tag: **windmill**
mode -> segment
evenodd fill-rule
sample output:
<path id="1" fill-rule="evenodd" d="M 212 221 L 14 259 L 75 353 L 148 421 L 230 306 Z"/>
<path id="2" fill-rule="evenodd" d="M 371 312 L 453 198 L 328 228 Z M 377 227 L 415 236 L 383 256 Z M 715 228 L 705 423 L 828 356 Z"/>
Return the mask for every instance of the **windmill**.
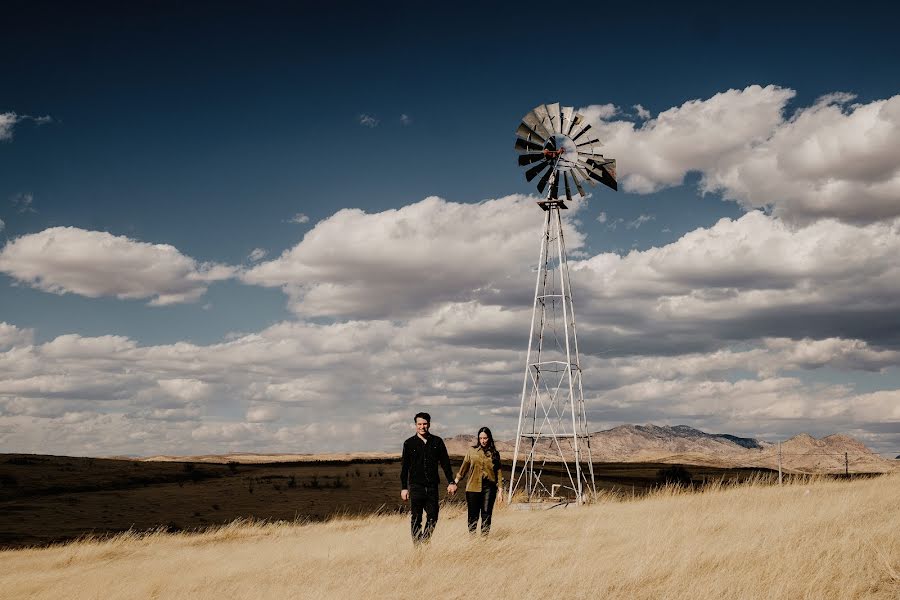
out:
<path id="1" fill-rule="evenodd" d="M 515 491 L 523 493 L 528 502 L 571 498 L 581 505 L 587 491 L 596 492 L 575 324 L 575 317 L 561 214 L 575 194 L 585 198 L 584 184 L 595 185 L 600 182 L 616 191 L 616 160 L 603 157 L 599 150 L 601 145 L 583 116 L 574 112 L 573 108 L 554 104 L 536 106 L 524 117 L 516 132 L 515 150 L 519 153 L 518 164 L 526 168 L 525 177 L 530 182 L 537 179 L 537 190 L 547 196 L 537 203 L 545 212 L 515 448 L 507 501 L 511 502 Z"/>

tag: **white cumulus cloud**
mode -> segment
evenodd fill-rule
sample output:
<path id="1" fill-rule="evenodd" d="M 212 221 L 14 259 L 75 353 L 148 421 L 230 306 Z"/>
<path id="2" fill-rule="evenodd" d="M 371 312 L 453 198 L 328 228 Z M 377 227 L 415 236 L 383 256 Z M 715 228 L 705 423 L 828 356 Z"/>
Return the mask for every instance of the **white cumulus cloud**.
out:
<path id="1" fill-rule="evenodd" d="M 248 259 L 253 262 L 257 262 L 263 258 L 268 254 L 268 251 L 262 248 L 255 248 L 248 254 Z"/>
<path id="2" fill-rule="evenodd" d="M 13 137 L 13 131 L 16 125 L 24 121 L 30 120 L 39 126 L 52 122 L 53 118 L 47 115 L 37 117 L 29 115 L 19 115 L 11 111 L 0 113 L 0 141 L 10 141 Z"/>
<path id="3" fill-rule="evenodd" d="M 295 246 L 276 258 L 253 267 L 243 275 L 244 282 L 271 287 L 282 287 L 289 296 L 291 309 L 301 315 L 376 317 L 408 313 L 441 301 L 489 298 L 512 285 L 527 287 L 526 276 L 539 246 L 542 222 L 533 197 L 509 196 L 473 205 L 449 202 L 435 197 L 401 208 L 371 214 L 355 209 L 345 209 L 320 222 Z M 573 229 L 566 237 L 567 248 L 574 251 L 583 245 L 583 234 Z"/>
<path id="4" fill-rule="evenodd" d="M 365 127 L 374 128 L 378 126 L 380 122 L 379 119 L 371 115 L 365 114 L 360 114 L 358 118 L 359 120 L 359 124 Z"/>
<path id="5" fill-rule="evenodd" d="M 900 96 L 853 105 L 854 96 L 844 93 L 829 94 L 789 115 L 786 111 L 788 102 L 797 94 L 789 88 L 753 85 L 741 90 L 732 89 L 703 100 L 690 100 L 638 125 L 630 121 L 609 121 L 609 114 L 590 106 L 580 110 L 591 120 L 609 155 L 618 159 L 620 181 L 627 192 L 649 193 L 682 183 L 688 172 L 700 172 L 702 192 L 717 192 L 747 208 L 767 208 L 787 221 L 803 223 L 830 218 L 863 223 L 900 217 Z"/>
<path id="6" fill-rule="evenodd" d="M 100 231 L 90 231 L 72 227 L 55 227 L 33 234 L 23 235 L 8 242 L 0 252 L 0 271 L 35 288 L 56 294 L 73 293 L 89 297 L 113 296 L 122 299 L 150 299 L 150 304 L 156 306 L 193 301 L 202 296 L 210 282 L 231 278 L 234 274 L 234 268 L 219 264 L 198 262 L 169 245 L 146 243 Z"/>
<path id="7" fill-rule="evenodd" d="M 0 141 L 4 141 L 12 139 L 14 127 L 19 120 L 18 116 L 13 112 L 0 113 Z"/>

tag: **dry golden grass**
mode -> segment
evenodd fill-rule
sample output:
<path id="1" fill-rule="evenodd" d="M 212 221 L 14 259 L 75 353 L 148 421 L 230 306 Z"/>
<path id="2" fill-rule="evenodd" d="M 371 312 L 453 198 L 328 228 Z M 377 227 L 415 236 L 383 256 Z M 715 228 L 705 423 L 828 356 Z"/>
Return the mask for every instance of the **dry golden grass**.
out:
<path id="1" fill-rule="evenodd" d="M 220 598 L 486 598 L 660 598 L 799 599 L 900 598 L 900 475 L 890 475 L 869 480 L 796 482 L 782 487 L 754 484 L 689 493 L 666 490 L 641 499 L 624 501 L 608 497 L 591 506 L 532 512 L 497 509 L 494 533 L 488 539 L 471 539 L 465 532 L 464 517 L 458 507 L 444 512 L 431 545 L 416 549 L 410 544 L 406 516 L 376 516 L 314 524 L 235 524 L 202 534 L 123 535 L 108 541 L 81 542 L 52 548 L 0 552 L 0 597 L 13 599 Z"/>

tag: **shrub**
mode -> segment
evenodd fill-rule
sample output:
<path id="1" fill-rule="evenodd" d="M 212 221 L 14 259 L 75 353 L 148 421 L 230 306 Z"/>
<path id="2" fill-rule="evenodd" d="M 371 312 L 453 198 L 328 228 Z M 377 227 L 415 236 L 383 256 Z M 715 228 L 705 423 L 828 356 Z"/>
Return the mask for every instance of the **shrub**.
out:
<path id="1" fill-rule="evenodd" d="M 692 485 L 692 478 L 690 473 L 683 465 L 673 465 L 669 467 L 657 471 L 657 482 L 661 485 L 678 485 L 687 487 Z"/>

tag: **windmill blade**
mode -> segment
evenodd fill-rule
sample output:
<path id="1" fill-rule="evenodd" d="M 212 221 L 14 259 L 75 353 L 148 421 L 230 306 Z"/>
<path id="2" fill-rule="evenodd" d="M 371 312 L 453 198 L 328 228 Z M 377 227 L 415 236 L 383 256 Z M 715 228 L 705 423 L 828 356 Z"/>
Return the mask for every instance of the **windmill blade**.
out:
<path id="1" fill-rule="evenodd" d="M 572 123 L 573 114 L 574 110 L 573 107 L 562 107 L 561 112 L 562 117 L 560 130 L 563 135 L 566 135 L 571 127 Z"/>
<path id="2" fill-rule="evenodd" d="M 537 185 L 537 187 L 540 193 L 543 193 L 546 187 L 547 183 L 549 179 L 555 172 L 555 168 L 550 168 L 542 177 Z"/>
<path id="3" fill-rule="evenodd" d="M 610 187 L 617 190 L 617 183 L 616 163 L 615 159 L 603 159 L 602 161 L 592 160 L 588 161 L 592 171 L 596 172 L 601 177 L 600 181 Z"/>
<path id="4" fill-rule="evenodd" d="M 516 151 L 520 153 L 524 153 L 539 152 L 543 150 L 543 145 L 532 142 L 519 138 L 516 140 L 515 147 Z"/>
<path id="5" fill-rule="evenodd" d="M 516 135 L 520 138 L 525 139 L 525 140 L 542 144 L 546 142 L 546 138 L 542 136 L 535 131 L 523 122 L 516 130 Z"/>
<path id="6" fill-rule="evenodd" d="M 562 155 L 558 160 L 558 167 L 563 168 L 567 167 L 569 168 L 573 167 L 577 165 L 577 157 L 576 155 L 575 160 L 569 159 Z"/>
<path id="7" fill-rule="evenodd" d="M 575 141 L 591 128 L 591 124 L 587 124 L 575 135 L 570 138 L 574 141 Z"/>
<path id="8" fill-rule="evenodd" d="M 567 200 L 571 201 L 572 197 L 568 177 L 568 173 L 564 171 L 563 175 L 565 191 L 566 196 Z"/>
<path id="9" fill-rule="evenodd" d="M 615 158 L 610 161 L 600 166 L 606 173 L 611 183 L 604 181 L 604 183 L 613 189 L 617 191 L 617 170 Z"/>
<path id="10" fill-rule="evenodd" d="M 584 117 L 580 114 L 575 113 L 572 118 L 568 130 L 563 133 L 568 136 L 569 136 L 573 130 L 578 126 L 584 121 Z"/>
<path id="11" fill-rule="evenodd" d="M 596 185 L 592 179 L 588 176 L 587 171 L 588 167 L 585 165 L 579 164 L 579 166 L 573 167 L 574 171 L 578 173 L 584 181 L 588 182 L 592 186 Z"/>
<path id="12" fill-rule="evenodd" d="M 545 161 L 540 164 L 536 166 L 531 168 L 527 171 L 525 175 L 528 182 L 532 181 L 538 174 L 552 164 L 548 161 Z M 552 168 L 550 171 L 552 172 Z"/>
<path id="13" fill-rule="evenodd" d="M 548 151 L 555 151 L 558 149 L 557 144 L 557 139 L 552 135 L 543 147 L 543 150 Z"/>
<path id="14" fill-rule="evenodd" d="M 560 124 L 560 107 L 558 102 L 551 104 L 545 106 L 547 110 L 552 128 L 553 133 L 561 133 Z"/>
<path id="15" fill-rule="evenodd" d="M 548 137 L 551 137 L 554 132 L 547 106 L 542 104 L 534 108 L 532 112 L 533 112 L 539 121 L 549 133 Z"/>
<path id="16" fill-rule="evenodd" d="M 583 163 L 578 163 L 581 170 L 587 174 L 586 178 L 589 182 L 594 183 L 590 180 L 600 181 L 603 176 L 603 171 L 597 166 L 588 162 Z"/>
<path id="17" fill-rule="evenodd" d="M 597 169 L 593 169 L 589 171 L 591 178 L 617 191 L 617 182 L 615 176 L 615 166 L 614 161 L 611 165 L 607 164 L 602 166 Z"/>
<path id="18" fill-rule="evenodd" d="M 580 148 L 584 146 L 589 146 L 593 147 L 595 145 L 599 146 L 600 144 L 601 146 L 600 140 L 596 138 L 586 141 L 576 145 L 577 148 Z"/>
<path id="19" fill-rule="evenodd" d="M 532 154 L 523 154 L 518 157 L 518 162 L 519 166 L 525 166 L 543 159 L 546 157 L 541 153 L 534 153 Z"/>
<path id="20" fill-rule="evenodd" d="M 586 158 L 598 157 L 602 157 L 602 151 L 601 153 L 602 144 L 598 144 L 592 145 L 582 148 L 575 147 L 579 156 L 583 156 Z"/>
<path id="21" fill-rule="evenodd" d="M 546 140 L 548 138 L 553 134 L 542 124 L 539 116 L 532 110 L 523 118 L 522 123 L 529 127 L 535 132 Z"/>
<path id="22" fill-rule="evenodd" d="M 592 170 L 596 168 L 594 164 L 592 159 L 588 158 L 581 157 L 579 156 L 576 164 L 581 170 L 586 172 Z"/>
<path id="23" fill-rule="evenodd" d="M 597 158 L 587 158 L 586 162 L 595 168 L 603 167 L 611 164 L 615 170 L 615 159 L 606 159 L 601 156 Z"/>
<path id="24" fill-rule="evenodd" d="M 572 175 L 572 179 L 579 193 L 582 197 L 586 197 L 585 191 L 584 190 L 580 184 L 576 175 L 575 176 L 575 171 L 577 171 L 577 169 L 573 169 Z"/>

